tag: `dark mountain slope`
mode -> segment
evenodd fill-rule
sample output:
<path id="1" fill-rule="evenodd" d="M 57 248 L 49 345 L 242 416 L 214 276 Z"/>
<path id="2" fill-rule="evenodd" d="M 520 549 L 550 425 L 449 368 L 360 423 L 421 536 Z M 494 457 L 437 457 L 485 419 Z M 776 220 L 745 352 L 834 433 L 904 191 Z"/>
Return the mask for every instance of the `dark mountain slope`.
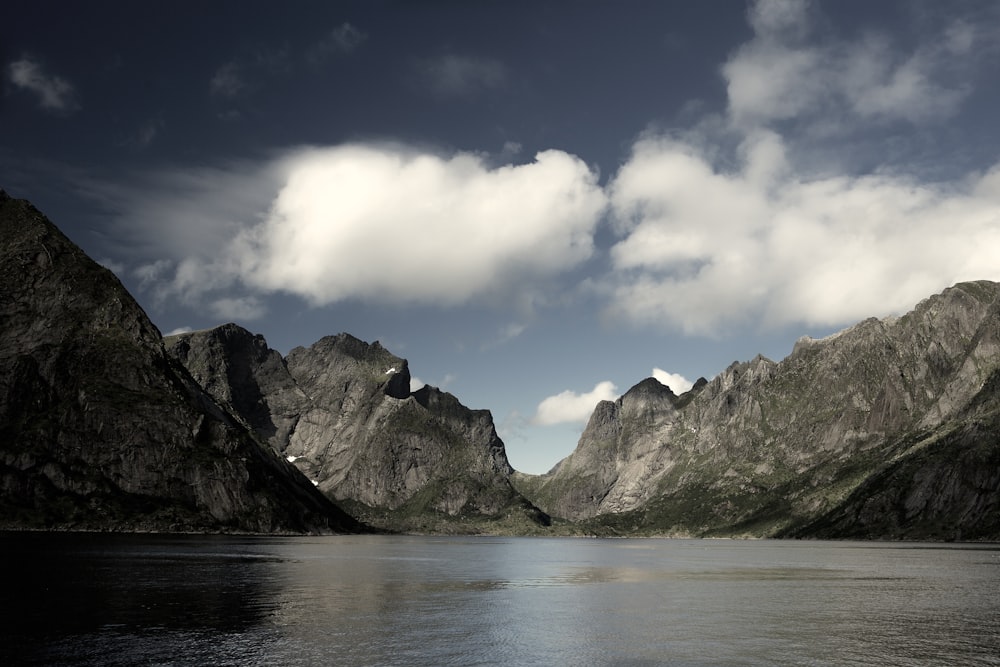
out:
<path id="1" fill-rule="evenodd" d="M 233 324 L 167 338 L 167 347 L 218 400 L 233 407 L 261 437 L 307 475 L 323 491 L 374 524 L 390 529 L 459 532 L 534 532 L 549 520 L 510 485 L 512 471 L 488 410 L 470 410 L 450 394 L 428 386 L 411 393 L 408 362 L 390 353 L 378 343 L 369 344 L 347 334 L 326 337 L 307 348 L 294 348 L 284 360 L 259 337 Z"/>
<path id="2" fill-rule="evenodd" d="M 902 452 L 865 480 L 843 503 L 814 521 L 789 531 L 781 536 L 827 538 L 940 540 L 1000 540 L 1000 373 L 994 372 L 974 399 L 961 413 L 930 432 L 912 437 L 901 445 Z"/>
<path id="3" fill-rule="evenodd" d="M 160 334 L 113 274 L 91 260 L 28 203 L 0 193 L 0 523 L 5 528 L 54 528 L 104 530 L 349 531 L 361 526 L 320 494 L 298 471 L 259 444 L 241 423 L 200 388 L 180 365 L 165 354 Z"/>

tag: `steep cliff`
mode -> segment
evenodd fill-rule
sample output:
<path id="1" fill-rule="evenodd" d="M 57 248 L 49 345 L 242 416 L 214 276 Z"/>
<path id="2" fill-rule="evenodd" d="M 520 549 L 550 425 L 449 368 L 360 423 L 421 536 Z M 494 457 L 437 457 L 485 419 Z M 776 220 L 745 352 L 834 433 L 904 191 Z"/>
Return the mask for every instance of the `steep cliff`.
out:
<path id="1" fill-rule="evenodd" d="M 391 354 L 378 343 L 368 344 L 347 334 L 326 337 L 307 348 L 297 347 L 284 359 L 261 338 L 231 323 L 211 330 L 171 336 L 166 341 L 169 350 L 216 399 L 232 407 L 261 437 L 308 476 L 322 490 L 374 524 L 398 530 L 437 530 L 451 532 L 499 531 L 530 532 L 549 520 L 510 485 L 511 467 L 488 410 L 468 410 L 454 396 L 429 386 L 411 393 L 408 361 Z"/>
<path id="2" fill-rule="evenodd" d="M 852 497 L 855 505 L 877 489 L 887 505 L 909 502 L 905 498 L 934 496 L 937 492 L 925 485 L 905 493 L 892 484 L 923 475 L 928 480 L 945 474 L 964 479 L 973 466 L 985 467 L 965 503 L 981 503 L 988 517 L 962 511 L 942 493 L 926 505 L 937 510 L 937 522 L 951 522 L 954 534 L 983 536 L 982 525 L 995 520 L 998 435 L 988 415 L 973 419 L 965 414 L 972 403 L 989 404 L 982 392 L 996 391 L 987 381 L 1000 365 L 1000 286 L 989 282 L 962 283 L 924 301 L 902 318 L 869 319 L 824 340 L 800 339 L 791 355 L 778 364 L 762 357 L 733 366 L 679 398 L 646 379 L 615 402 L 598 405 L 573 454 L 541 478 L 515 477 L 516 485 L 544 511 L 615 530 L 685 534 L 811 534 L 807 528 Z M 846 505 L 837 519 L 827 518 L 824 535 L 857 534 L 869 529 L 850 524 Z M 878 529 L 886 537 L 915 535 L 912 518 Z M 937 443 L 918 457 L 906 459 L 917 443 Z"/>
<path id="3" fill-rule="evenodd" d="M 817 519 L 782 533 L 783 537 L 950 540 L 1000 540 L 1000 369 L 993 372 L 979 393 L 960 414 L 928 432 L 920 432 L 903 441 L 899 453 L 862 482 L 844 502 Z"/>
<path id="4" fill-rule="evenodd" d="M 0 527 L 162 531 L 231 530 L 259 532 L 352 531 L 362 527 L 316 490 L 298 471 L 257 441 L 242 424 L 196 384 L 182 366 L 165 353 L 159 332 L 112 273 L 91 260 L 30 204 L 0 193 Z"/>

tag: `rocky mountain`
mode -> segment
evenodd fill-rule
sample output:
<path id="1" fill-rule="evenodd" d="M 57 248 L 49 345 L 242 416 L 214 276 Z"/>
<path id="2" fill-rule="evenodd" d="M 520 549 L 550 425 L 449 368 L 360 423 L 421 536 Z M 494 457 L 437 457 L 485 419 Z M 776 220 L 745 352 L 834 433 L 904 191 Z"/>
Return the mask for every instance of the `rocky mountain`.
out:
<path id="1" fill-rule="evenodd" d="M 262 338 L 232 323 L 213 329 L 167 337 L 168 350 L 210 394 L 242 417 L 258 436 L 310 478 L 318 488 L 370 523 L 389 529 L 452 532 L 532 532 L 547 524 L 549 518 L 525 500 L 511 485 L 512 471 L 488 410 L 468 410 L 453 396 L 427 385 L 411 393 L 408 361 L 391 354 L 377 342 L 370 345 L 345 333 L 324 338 L 307 348 L 294 348 L 284 359 Z"/>
<path id="2" fill-rule="evenodd" d="M 788 357 L 777 363 L 762 357 L 736 364 L 679 396 L 650 377 L 595 409 L 575 451 L 543 477 L 513 472 L 488 410 L 469 410 L 453 396 L 430 386 L 411 391 L 408 362 L 381 347 L 341 333 L 281 356 L 262 338 L 232 324 L 164 339 L 113 274 L 92 261 L 28 203 L 0 193 L 0 528 L 187 531 L 342 532 L 367 529 L 343 509 L 377 527 L 407 531 L 449 532 L 713 535 L 852 538 L 1000 540 L 1000 285 L 984 281 L 959 284 L 927 299 L 901 318 L 869 319 L 823 340 L 801 339 Z"/>
<path id="3" fill-rule="evenodd" d="M 823 340 L 801 339 L 788 357 L 778 364 L 760 356 L 747 363 L 735 363 L 710 381 L 700 380 L 691 391 L 678 397 L 651 378 L 638 384 L 616 401 L 598 404 L 574 452 L 543 477 L 515 476 L 515 485 L 538 506 L 553 515 L 584 522 L 595 530 L 664 534 L 1000 539 L 1000 296 L 1000 285 L 984 281 L 960 284 L 926 300 L 902 318 L 869 319 Z"/>
<path id="4" fill-rule="evenodd" d="M 846 500 L 814 521 L 782 531 L 780 537 L 853 538 L 857 539 L 888 538 L 967 540 L 999 540 L 1000 536 L 1000 390 L 1000 371 L 994 371 L 980 392 L 960 414 L 928 433 L 918 433 L 902 445 L 907 448 L 899 455 L 880 467 L 857 487 Z"/>
<path id="5" fill-rule="evenodd" d="M 112 273 L 91 260 L 30 204 L 0 191 L 0 528 L 179 531 L 322 532 L 356 531 L 364 528 L 318 491 L 299 471 L 257 440 L 242 421 L 204 391 L 174 358 L 166 354 L 159 331 Z"/>

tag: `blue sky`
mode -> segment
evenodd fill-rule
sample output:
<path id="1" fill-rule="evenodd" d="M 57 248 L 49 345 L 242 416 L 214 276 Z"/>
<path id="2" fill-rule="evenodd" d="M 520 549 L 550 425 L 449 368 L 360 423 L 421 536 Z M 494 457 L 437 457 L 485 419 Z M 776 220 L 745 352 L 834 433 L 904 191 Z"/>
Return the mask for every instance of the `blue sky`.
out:
<path id="1" fill-rule="evenodd" d="M 539 474 L 571 452 L 596 400 L 615 398 L 650 374 L 676 389 L 760 353 L 781 360 L 801 335 L 824 336 L 866 317 L 905 312 L 921 299 L 963 279 L 1000 279 L 1000 91 L 1000 4 L 984 1 L 532 2 L 69 3 L 13 0 L 0 27 L 0 188 L 31 200 L 93 257 L 116 272 L 164 333 L 237 321 L 283 352 L 344 330 L 407 358 L 416 379 L 453 392 L 469 407 L 491 409 L 515 468 Z"/>

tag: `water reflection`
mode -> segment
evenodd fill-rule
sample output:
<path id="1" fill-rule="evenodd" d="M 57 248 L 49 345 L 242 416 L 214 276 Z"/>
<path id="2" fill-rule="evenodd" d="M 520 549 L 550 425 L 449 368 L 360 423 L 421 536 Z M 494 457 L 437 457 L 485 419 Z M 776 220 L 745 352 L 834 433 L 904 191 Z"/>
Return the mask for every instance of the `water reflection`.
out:
<path id="1" fill-rule="evenodd" d="M 445 664 L 768 664 L 1000 664 L 1000 551 L 992 547 L 932 547 L 847 543 L 377 537 L 261 538 L 41 535 L 2 535 L 0 545 L 16 577 L 2 595 L 0 664 L 234 664 L 440 665 Z"/>
<path id="2" fill-rule="evenodd" d="M 277 595 L 275 566 L 282 561 L 250 548 L 253 544 L 220 537 L 50 534 L 5 535 L 0 543 L 11 572 L 17 573 L 2 594 L 3 651 L 14 660 L 5 664 L 28 662 L 75 664 L 133 664 L 144 657 L 130 652 L 141 649 L 144 641 L 132 643 L 127 654 L 103 654 L 121 638 L 150 635 L 188 635 L 187 644 L 207 634 L 238 635 L 263 623 L 269 612 L 267 601 Z M 101 637 L 100 646 L 88 652 L 85 645 L 91 637 Z"/>

